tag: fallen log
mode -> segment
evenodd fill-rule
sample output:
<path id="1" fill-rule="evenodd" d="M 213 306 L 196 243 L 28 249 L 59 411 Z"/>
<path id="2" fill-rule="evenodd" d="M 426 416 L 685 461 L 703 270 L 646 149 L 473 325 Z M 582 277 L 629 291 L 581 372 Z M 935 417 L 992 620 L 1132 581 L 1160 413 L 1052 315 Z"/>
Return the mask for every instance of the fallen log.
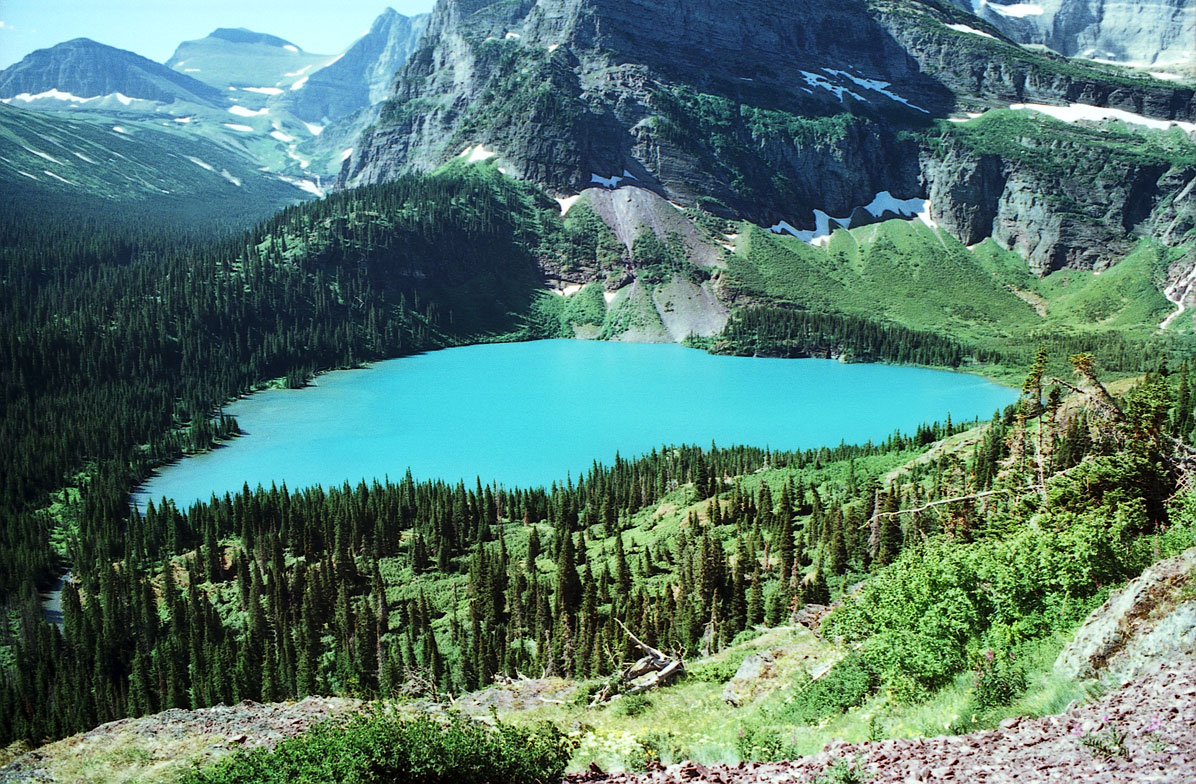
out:
<path id="1" fill-rule="evenodd" d="M 646 655 L 635 662 L 625 667 L 594 695 L 591 706 L 607 702 L 622 694 L 637 694 L 663 686 L 685 673 L 684 661 L 677 657 L 672 657 L 642 641 L 621 622 L 616 621 L 636 647 L 640 648 Z"/>

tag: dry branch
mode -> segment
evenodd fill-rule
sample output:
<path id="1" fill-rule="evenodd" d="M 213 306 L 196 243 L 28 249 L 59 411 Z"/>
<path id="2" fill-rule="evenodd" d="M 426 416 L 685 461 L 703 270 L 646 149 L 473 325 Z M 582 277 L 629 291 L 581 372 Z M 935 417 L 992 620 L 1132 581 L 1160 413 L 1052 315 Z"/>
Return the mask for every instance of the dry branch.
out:
<path id="1" fill-rule="evenodd" d="M 871 526 L 881 517 L 890 517 L 923 512 L 935 507 L 998 495 L 1013 493 L 1040 491 L 1042 487 L 1038 485 L 1033 485 L 1017 489 L 1008 488 L 985 491 L 967 495 L 934 501 L 915 508 L 884 512 L 878 512 L 861 527 L 861 529 Z"/>
<path id="2" fill-rule="evenodd" d="M 612 700 L 617 694 L 636 694 L 662 686 L 684 673 L 684 663 L 682 659 L 671 657 L 644 642 L 632 633 L 621 621 L 615 620 L 636 646 L 648 655 L 627 666 L 606 685 L 595 694 L 591 702 L 592 706 Z"/>

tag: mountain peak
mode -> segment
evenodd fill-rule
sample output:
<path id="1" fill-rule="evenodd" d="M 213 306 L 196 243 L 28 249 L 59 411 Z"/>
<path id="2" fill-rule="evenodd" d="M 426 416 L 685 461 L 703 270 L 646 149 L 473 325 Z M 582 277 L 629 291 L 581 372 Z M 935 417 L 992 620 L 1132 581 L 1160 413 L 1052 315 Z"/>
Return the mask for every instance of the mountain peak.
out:
<path id="1" fill-rule="evenodd" d="M 286 40 L 269 34 L 252 31 L 246 28 L 217 28 L 208 37 L 222 40 L 238 44 L 256 44 L 284 48 L 291 47 L 301 51 L 297 46 Z"/>
<path id="2" fill-rule="evenodd" d="M 10 98 L 22 94 L 36 95 L 53 90 L 84 98 L 120 93 L 124 96 L 169 103 L 179 99 L 202 103 L 222 100 L 219 92 L 185 74 L 179 73 L 140 55 L 86 38 L 76 38 L 46 49 L 37 50 L 0 73 L 0 98 Z"/>

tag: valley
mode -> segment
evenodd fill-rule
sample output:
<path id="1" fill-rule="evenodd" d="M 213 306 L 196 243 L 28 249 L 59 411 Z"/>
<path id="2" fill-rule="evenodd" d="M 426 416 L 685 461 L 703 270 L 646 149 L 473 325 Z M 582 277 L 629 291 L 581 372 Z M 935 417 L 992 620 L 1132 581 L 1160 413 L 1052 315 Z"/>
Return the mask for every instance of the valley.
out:
<path id="1" fill-rule="evenodd" d="M 83 37 L 31 52 L 0 72 L 0 474 L 0 780 L 220 784 L 306 780 L 528 781 L 943 780 L 1005 767 L 1021 780 L 1185 781 L 1196 768 L 1183 728 L 1192 718 L 1196 310 L 1196 74 L 1175 53 L 1193 23 L 1185 5 L 1131 30 L 1119 5 L 1096 12 L 1081 0 L 1016 5 L 864 0 L 835 4 L 688 0 L 673 7 L 633 0 L 439 0 L 424 14 L 352 7 L 370 27 L 345 48 L 296 42 L 207 14 L 209 35 L 183 37 L 163 63 Z"/>

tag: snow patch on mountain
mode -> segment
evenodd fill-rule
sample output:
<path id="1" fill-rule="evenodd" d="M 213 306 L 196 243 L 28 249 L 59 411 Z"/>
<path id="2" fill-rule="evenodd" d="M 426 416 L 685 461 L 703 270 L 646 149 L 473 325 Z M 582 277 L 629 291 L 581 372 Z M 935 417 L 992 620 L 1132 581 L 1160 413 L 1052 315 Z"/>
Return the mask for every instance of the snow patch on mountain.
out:
<path id="1" fill-rule="evenodd" d="M 185 156 L 189 160 L 204 169 L 210 171 L 215 171 L 214 167 L 202 160 L 192 156 Z"/>
<path id="2" fill-rule="evenodd" d="M 301 157 L 296 153 L 296 149 L 294 145 L 292 145 L 287 152 L 288 157 L 297 162 L 302 169 L 307 169 L 310 165 L 310 161 Z"/>
<path id="3" fill-rule="evenodd" d="M 601 175 L 594 173 L 591 177 L 591 183 L 599 185 L 606 188 L 613 189 L 617 188 L 619 185 L 625 178 L 620 176 L 606 177 L 602 177 Z"/>
<path id="4" fill-rule="evenodd" d="M 309 78 L 308 76 L 303 76 L 302 78 L 298 79 L 295 83 L 291 85 L 290 90 L 295 91 L 302 89 L 306 84 Z"/>
<path id="5" fill-rule="evenodd" d="M 240 179 L 236 177 L 227 171 L 227 169 L 222 169 L 220 173 L 223 178 L 232 184 L 238 187 L 241 187 L 242 183 Z"/>
<path id="6" fill-rule="evenodd" d="M 61 161 L 47 154 L 24 145 L 22 145 L 23 149 L 40 157 L 51 162 L 61 165 L 65 165 Z"/>
<path id="7" fill-rule="evenodd" d="M 75 185 L 72 182 L 54 173 L 47 170 L 43 170 L 43 173 L 48 176 L 69 185 Z"/>
<path id="8" fill-rule="evenodd" d="M 286 143 L 293 142 L 295 138 L 278 129 L 274 129 L 269 135 L 276 140 Z"/>
<path id="9" fill-rule="evenodd" d="M 996 37 L 988 33 L 963 24 L 950 24 L 945 25 L 950 29 L 960 32 L 972 34 L 996 40 Z"/>
<path id="10" fill-rule="evenodd" d="M 903 97 L 889 90 L 891 83 L 878 80 L 859 77 L 845 71 L 823 68 L 826 73 L 843 77 L 851 81 L 863 89 L 879 93 L 892 100 L 929 115 L 928 111 L 911 103 Z"/>
<path id="11" fill-rule="evenodd" d="M 560 206 L 561 210 L 561 216 L 564 217 L 577 202 L 581 198 L 580 194 L 567 197 L 556 197 L 556 200 Z"/>
<path id="12" fill-rule="evenodd" d="M 314 182 L 305 179 L 289 177 L 284 175 L 279 175 L 279 179 L 317 197 L 324 197 L 324 190 Z"/>
<path id="13" fill-rule="evenodd" d="M 1128 124 L 1140 125 L 1157 130 L 1166 130 L 1174 125 L 1189 133 L 1196 132 L 1196 122 L 1190 122 L 1152 118 L 1123 110 L 1112 108 L 1073 103 L 1066 106 L 1057 106 L 1042 104 L 1011 104 L 1010 108 L 1016 110 L 1028 110 L 1038 112 L 1068 123 L 1084 121 L 1098 122 L 1114 120 L 1119 120 Z"/>
<path id="14" fill-rule="evenodd" d="M 224 126 L 232 130 L 243 132 L 253 132 L 254 130 L 251 126 L 240 124 L 225 123 Z"/>
<path id="15" fill-rule="evenodd" d="M 458 157 L 464 157 L 467 163 L 475 163 L 485 161 L 497 156 L 497 153 L 486 149 L 484 145 L 478 145 L 467 147 Z"/>
<path id="16" fill-rule="evenodd" d="M 1042 16 L 1046 11 L 1042 5 L 1030 3 L 1021 3 L 1006 5 L 988 2 L 982 2 L 982 6 L 990 9 L 995 13 L 1002 16 L 1013 18 L 1023 18 L 1031 16 Z"/>
<path id="17" fill-rule="evenodd" d="M 96 161 L 81 153 L 77 151 L 72 151 L 73 155 L 87 163 L 95 165 L 98 165 Z"/>
<path id="18" fill-rule="evenodd" d="M 354 153 L 354 148 L 350 147 L 342 151 L 340 158 L 341 162 L 346 160 Z"/>
<path id="19" fill-rule="evenodd" d="M 282 94 L 285 91 L 277 87 L 244 87 L 243 90 L 250 92 L 273 96 Z"/>
<path id="20" fill-rule="evenodd" d="M 318 136 L 324 130 L 324 126 L 316 124 L 310 123 L 304 123 L 304 124 L 309 132 L 314 136 Z"/>
<path id="21" fill-rule="evenodd" d="M 285 44 L 283 48 L 294 53 L 299 53 L 300 50 L 296 46 L 289 44 Z"/>
<path id="22" fill-rule="evenodd" d="M 809 86 L 823 89 L 833 93 L 838 100 L 842 102 L 844 94 L 848 94 L 861 101 L 867 101 L 864 97 L 844 87 L 834 84 L 825 77 L 819 74 L 804 71 L 800 71 L 802 75 Z"/>
<path id="23" fill-rule="evenodd" d="M 879 219 L 888 214 L 908 219 L 917 218 L 931 228 L 937 227 L 931 215 L 929 200 L 919 198 L 901 199 L 894 197 L 889 191 L 882 191 L 868 204 L 861 208 L 874 218 Z M 839 228 L 851 229 L 853 221 L 851 214 L 844 218 L 834 217 L 823 211 L 816 209 L 813 213 L 815 225 L 814 230 L 801 230 L 786 221 L 780 221 L 768 229 L 775 234 L 786 233 L 810 244 L 820 246 L 828 243 L 834 231 Z"/>
<path id="24" fill-rule="evenodd" d="M 264 107 L 258 110 L 253 110 L 243 106 L 237 106 L 233 106 L 228 109 L 228 112 L 235 115 L 243 117 L 254 117 L 264 115 L 269 113 L 269 107 Z"/>
<path id="25" fill-rule="evenodd" d="M 53 88 L 37 94 L 21 93 L 2 101 L 7 104 L 13 101 L 27 102 L 45 99 L 51 99 L 75 103 L 79 103 L 93 100 L 98 96 L 86 97 L 82 97 L 74 95 L 68 92 L 62 91 Z"/>

